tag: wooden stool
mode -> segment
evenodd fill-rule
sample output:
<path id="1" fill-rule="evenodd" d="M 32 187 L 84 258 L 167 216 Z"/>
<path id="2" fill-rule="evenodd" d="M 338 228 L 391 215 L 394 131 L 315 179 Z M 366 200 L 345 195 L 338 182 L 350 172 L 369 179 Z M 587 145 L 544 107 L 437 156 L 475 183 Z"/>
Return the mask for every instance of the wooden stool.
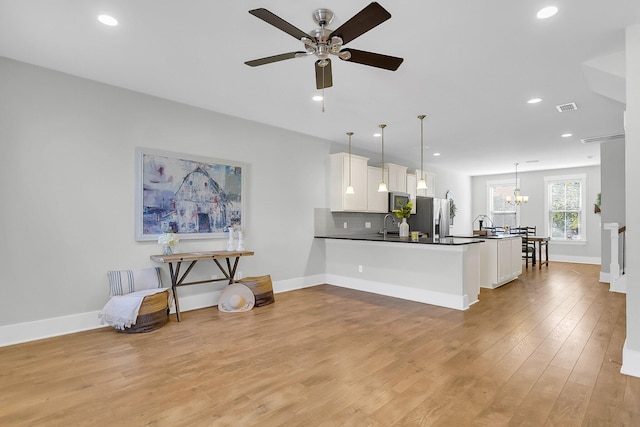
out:
<path id="1" fill-rule="evenodd" d="M 118 332 L 123 333 L 145 333 L 158 329 L 167 323 L 169 310 L 168 305 L 168 299 L 169 295 L 167 291 L 145 296 L 140 307 L 135 324 L 122 330 L 113 328 Z"/>

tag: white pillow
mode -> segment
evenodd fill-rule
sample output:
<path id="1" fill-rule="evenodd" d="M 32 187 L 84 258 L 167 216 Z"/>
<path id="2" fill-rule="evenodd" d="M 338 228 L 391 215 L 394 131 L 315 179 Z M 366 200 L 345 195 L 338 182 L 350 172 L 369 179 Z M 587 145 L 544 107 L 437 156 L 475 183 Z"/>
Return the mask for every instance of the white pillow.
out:
<path id="1" fill-rule="evenodd" d="M 162 288 L 160 271 L 160 267 L 154 267 L 150 268 L 133 270 L 109 271 L 108 276 L 110 288 L 110 296 L 123 295 L 142 290 L 157 288 Z"/>

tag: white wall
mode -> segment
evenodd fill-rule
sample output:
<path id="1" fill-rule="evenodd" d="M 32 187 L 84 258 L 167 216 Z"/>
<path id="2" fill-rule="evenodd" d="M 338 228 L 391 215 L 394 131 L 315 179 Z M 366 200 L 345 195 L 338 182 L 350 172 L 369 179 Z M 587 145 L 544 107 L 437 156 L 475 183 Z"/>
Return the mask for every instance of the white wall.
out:
<path id="1" fill-rule="evenodd" d="M 106 270 L 149 267 L 155 265 L 148 256 L 159 253 L 160 247 L 154 242 L 137 242 L 134 238 L 135 150 L 138 146 L 243 162 L 247 163 L 245 245 L 255 256 L 241 259 L 240 268 L 244 276 L 270 274 L 275 282 L 300 283 L 324 272 L 324 261 L 313 236 L 313 208 L 327 207 L 327 161 L 330 144 L 326 141 L 164 100 L 6 59 L 0 57 L 0 139 L 2 146 L 0 177 L 2 240 L 0 255 L 2 294 L 0 301 L 0 334 L 9 330 L 1 326 L 85 313 L 95 314 L 108 299 Z M 226 239 L 180 241 L 178 251 L 226 249 Z M 210 293 L 218 285 L 206 284 L 179 289 L 182 296 Z M 212 264 L 195 267 L 194 277 L 207 278 L 218 269 Z"/>
<path id="2" fill-rule="evenodd" d="M 551 242 L 549 246 L 549 260 L 599 264 L 601 249 L 601 231 L 600 216 L 594 213 L 593 205 L 600 190 L 600 166 L 595 166 L 588 167 L 574 168 L 518 173 L 520 184 L 521 193 L 529 196 L 529 202 L 520 207 L 520 225 L 527 226 L 536 226 L 538 234 L 544 234 L 545 214 L 544 208 L 545 186 L 544 177 L 580 174 L 587 174 L 586 191 L 586 225 L 587 243 L 569 243 Z M 515 168 L 514 173 L 473 177 L 472 182 L 472 211 L 474 215 L 472 219 L 481 214 L 489 215 L 487 193 L 487 182 L 501 180 L 515 180 Z"/>
<path id="3" fill-rule="evenodd" d="M 611 223 L 616 223 L 622 226 L 626 225 L 625 208 L 625 143 L 623 139 L 620 141 L 612 141 L 600 144 L 601 174 L 601 194 L 602 192 L 601 207 L 602 211 L 600 215 L 602 224 Z M 601 271 L 607 278 L 610 271 L 611 255 L 611 230 L 601 229 Z M 622 254 L 622 238 L 620 244 L 619 253 Z"/>
<path id="4" fill-rule="evenodd" d="M 626 171 L 626 212 L 627 234 L 627 307 L 627 334 L 623 356 L 623 363 L 622 372 L 640 377 L 640 265 L 638 261 L 640 257 L 640 214 L 640 185 L 640 171 L 637 162 L 640 157 L 640 24 L 626 29 L 626 74 L 627 78 L 626 97 L 627 102 L 626 119 L 625 167 Z"/>

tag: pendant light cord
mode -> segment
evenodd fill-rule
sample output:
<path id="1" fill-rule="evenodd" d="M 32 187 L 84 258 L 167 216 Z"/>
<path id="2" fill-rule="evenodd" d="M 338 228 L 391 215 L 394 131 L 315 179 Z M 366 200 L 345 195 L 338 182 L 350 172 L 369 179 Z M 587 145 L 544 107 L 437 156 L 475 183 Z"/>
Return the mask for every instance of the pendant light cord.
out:
<path id="1" fill-rule="evenodd" d="M 423 137 L 423 121 L 426 116 L 427 115 L 419 115 L 418 118 L 420 119 L 421 123 L 421 166 L 420 164 L 421 170 L 421 179 L 424 180 L 424 169 L 423 152 L 424 148 Z"/>

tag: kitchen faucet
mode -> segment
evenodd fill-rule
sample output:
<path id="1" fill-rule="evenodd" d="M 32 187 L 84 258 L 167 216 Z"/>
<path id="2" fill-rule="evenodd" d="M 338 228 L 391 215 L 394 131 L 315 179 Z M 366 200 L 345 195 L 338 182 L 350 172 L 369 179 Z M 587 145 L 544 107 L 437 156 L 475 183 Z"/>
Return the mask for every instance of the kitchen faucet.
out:
<path id="1" fill-rule="evenodd" d="M 390 213 L 389 213 L 385 215 L 383 221 L 383 237 L 386 237 L 387 233 L 386 222 L 387 218 L 396 214 Z M 392 224 L 395 224 L 395 221 L 392 217 Z"/>

